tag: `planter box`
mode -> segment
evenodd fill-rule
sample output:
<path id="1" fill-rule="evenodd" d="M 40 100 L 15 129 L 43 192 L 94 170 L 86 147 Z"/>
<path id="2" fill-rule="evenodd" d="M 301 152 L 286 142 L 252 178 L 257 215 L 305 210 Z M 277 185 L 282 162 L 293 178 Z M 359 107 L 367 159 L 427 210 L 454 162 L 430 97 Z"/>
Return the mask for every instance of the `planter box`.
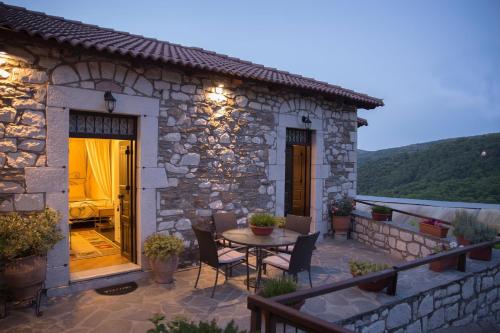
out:
<path id="1" fill-rule="evenodd" d="M 351 216 L 333 216 L 332 219 L 332 228 L 336 233 L 339 232 L 343 232 L 347 233 L 348 232 L 350 228 Z"/>
<path id="2" fill-rule="evenodd" d="M 490 261 L 492 256 L 492 248 L 490 247 L 484 247 L 486 248 L 482 248 L 471 251 L 468 254 L 469 258 L 477 260 L 488 261 Z M 462 236 L 457 236 L 457 241 L 459 245 L 461 245 L 466 246 L 471 244 L 470 241 L 469 241 Z"/>
<path id="3" fill-rule="evenodd" d="M 433 262 L 429 264 L 429 268 L 431 271 L 438 272 L 442 272 L 449 269 L 456 269 L 458 264 L 458 256 L 454 256 L 454 257 L 445 258 L 438 261 Z"/>
<path id="4" fill-rule="evenodd" d="M 267 236 L 271 234 L 273 232 L 274 228 L 275 227 L 259 227 L 251 225 L 250 226 L 250 227 L 253 233 L 257 236 Z"/>
<path id="5" fill-rule="evenodd" d="M 376 221 L 388 221 L 392 220 L 392 212 L 390 213 L 380 213 L 372 212 L 372 219 Z"/>
<path id="6" fill-rule="evenodd" d="M 440 238 L 444 238 L 447 236 L 449 229 L 450 228 L 438 225 L 435 225 L 433 221 L 427 220 L 428 221 L 424 221 L 419 224 L 419 228 L 420 232 L 426 234 Z"/>
<path id="7" fill-rule="evenodd" d="M 474 250 L 470 252 L 469 253 L 469 258 L 477 260 L 488 261 L 490 261 L 492 256 L 492 248 L 490 247 L 484 247 L 486 248 L 482 248 Z"/>

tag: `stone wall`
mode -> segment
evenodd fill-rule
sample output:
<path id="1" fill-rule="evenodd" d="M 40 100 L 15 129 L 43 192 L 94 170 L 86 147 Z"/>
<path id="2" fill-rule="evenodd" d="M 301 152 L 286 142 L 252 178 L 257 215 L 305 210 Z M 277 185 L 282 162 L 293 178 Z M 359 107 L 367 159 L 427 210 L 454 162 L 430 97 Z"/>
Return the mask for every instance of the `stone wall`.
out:
<path id="1" fill-rule="evenodd" d="M 428 332 L 440 328 L 452 326 L 462 326 L 472 323 L 500 324 L 500 265 L 493 266 L 467 275 L 450 283 L 407 297 L 395 301 L 390 304 L 382 306 L 373 311 L 361 314 L 341 321 L 341 325 L 356 332 L 371 333 L 413 333 Z"/>
<path id="2" fill-rule="evenodd" d="M 434 252 L 436 247 L 441 244 L 447 244 L 448 240 L 438 238 L 403 228 L 390 222 L 383 222 L 372 220 L 370 214 L 366 212 L 355 211 L 353 215 L 354 217 L 354 230 L 352 234 L 353 239 L 357 240 L 372 247 L 379 249 L 403 259 L 408 260 L 425 257 Z"/>
<path id="3" fill-rule="evenodd" d="M 241 223 L 246 223 L 247 213 L 258 211 L 278 212 L 283 196 L 282 182 L 276 174 L 284 175 L 284 162 L 278 159 L 285 139 L 278 130 L 282 115 L 290 120 L 287 126 L 301 128 L 300 114 L 309 113 L 313 121 L 316 138 L 321 138 L 313 152 L 313 175 L 316 186 L 312 204 L 317 222 L 326 224 L 328 200 L 343 194 L 354 195 L 356 186 L 356 108 L 338 101 L 328 100 L 318 95 L 304 95 L 296 91 L 253 81 L 241 80 L 193 70 L 70 48 L 0 35 L 0 42 L 5 51 L 0 60 L 0 185 L 0 212 L 41 210 L 46 204 L 47 191 L 27 189 L 26 170 L 50 167 L 46 159 L 48 141 L 52 137 L 46 126 L 46 110 L 47 88 L 54 85 L 101 91 L 110 90 L 115 93 L 156 98 L 159 102 L 157 167 L 164 169 L 168 180 L 165 188 L 156 190 L 156 229 L 174 234 L 185 240 L 188 258 L 195 248 L 194 236 L 190 229 L 192 224 L 209 221 L 213 213 L 220 210 L 235 211 Z M 279 167 L 270 171 L 271 164 Z"/>

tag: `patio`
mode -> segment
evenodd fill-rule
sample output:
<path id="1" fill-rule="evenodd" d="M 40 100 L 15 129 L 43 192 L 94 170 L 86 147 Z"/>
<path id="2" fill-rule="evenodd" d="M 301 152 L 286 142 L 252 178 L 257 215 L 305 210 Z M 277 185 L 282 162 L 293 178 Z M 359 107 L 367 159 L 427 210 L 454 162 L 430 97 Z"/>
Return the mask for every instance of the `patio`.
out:
<path id="1" fill-rule="evenodd" d="M 244 283 L 245 276 L 244 268 L 239 268 L 225 285 L 221 279 L 214 298 L 209 298 L 215 275 L 214 271 L 207 268 L 203 270 L 198 291 L 193 289 L 197 270 L 193 268 L 176 272 L 176 284 L 162 286 L 147 280 L 138 281 L 139 288 L 134 292 L 120 296 L 102 296 L 91 290 L 63 297 L 47 299 L 42 306 L 43 316 L 39 318 L 35 317 L 33 309 L 29 308 L 8 311 L 9 315 L 0 322 L 0 330 L 7 332 L 145 332 L 153 326 L 147 321 L 154 313 L 163 313 L 168 318 L 183 316 L 195 321 L 216 319 L 220 324 L 234 320 L 240 328 L 248 329 L 250 315 L 246 301 L 247 292 Z M 327 237 L 318 247 L 313 256 L 313 281 L 314 285 L 337 281 L 350 278 L 348 263 L 350 259 L 365 260 L 395 264 L 400 260 L 352 240 L 333 240 Z M 328 295 L 307 300 L 303 310 L 330 321 L 338 320 L 361 312 L 376 308 L 386 300 L 393 298 L 382 293 L 369 293 L 352 288 L 335 293 L 335 297 Z M 302 288 L 307 288 L 307 273 L 300 276 Z M 279 274 L 270 268 L 267 275 Z"/>

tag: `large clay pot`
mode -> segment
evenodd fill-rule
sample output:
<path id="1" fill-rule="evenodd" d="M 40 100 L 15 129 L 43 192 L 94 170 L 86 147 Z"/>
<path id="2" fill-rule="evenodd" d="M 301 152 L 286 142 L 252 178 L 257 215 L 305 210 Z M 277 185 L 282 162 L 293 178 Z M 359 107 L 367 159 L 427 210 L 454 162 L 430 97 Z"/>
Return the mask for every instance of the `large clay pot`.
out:
<path id="1" fill-rule="evenodd" d="M 379 292 L 381 291 L 389 285 L 391 281 L 391 277 L 385 277 L 387 278 L 382 278 L 372 282 L 367 282 L 358 284 L 358 288 L 366 291 L 375 292 Z"/>
<path id="2" fill-rule="evenodd" d="M 26 300 L 37 297 L 37 294 L 42 287 L 46 277 L 47 260 L 46 256 L 37 256 L 33 255 L 28 257 L 20 258 L 7 262 L 4 269 L 4 281 L 14 301 L 19 301 Z"/>
<path id="3" fill-rule="evenodd" d="M 177 269 L 178 265 L 178 255 L 172 255 L 164 259 L 152 258 L 149 259 L 150 263 L 153 273 L 153 277 L 154 281 L 160 284 L 165 284 L 172 283 L 174 279 L 173 278 L 174 273 Z"/>
<path id="4" fill-rule="evenodd" d="M 258 236 L 267 236 L 271 234 L 273 232 L 274 228 L 275 227 L 259 227 L 251 225 L 250 226 L 250 227 L 253 233 Z"/>
<path id="5" fill-rule="evenodd" d="M 350 228 L 351 216 L 332 216 L 332 228 L 335 232 L 336 233 L 346 233 L 348 232 Z"/>

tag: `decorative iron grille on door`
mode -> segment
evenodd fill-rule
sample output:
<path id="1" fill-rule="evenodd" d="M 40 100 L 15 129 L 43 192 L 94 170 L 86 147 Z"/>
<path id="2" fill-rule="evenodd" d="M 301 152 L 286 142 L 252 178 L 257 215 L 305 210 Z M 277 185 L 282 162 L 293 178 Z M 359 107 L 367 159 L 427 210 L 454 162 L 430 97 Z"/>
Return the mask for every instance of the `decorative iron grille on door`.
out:
<path id="1" fill-rule="evenodd" d="M 118 139 L 127 140 L 125 139 L 134 140 L 137 138 L 136 132 L 136 117 L 130 116 L 112 114 L 96 113 L 70 110 L 69 125 L 69 137 L 99 138 Z"/>

